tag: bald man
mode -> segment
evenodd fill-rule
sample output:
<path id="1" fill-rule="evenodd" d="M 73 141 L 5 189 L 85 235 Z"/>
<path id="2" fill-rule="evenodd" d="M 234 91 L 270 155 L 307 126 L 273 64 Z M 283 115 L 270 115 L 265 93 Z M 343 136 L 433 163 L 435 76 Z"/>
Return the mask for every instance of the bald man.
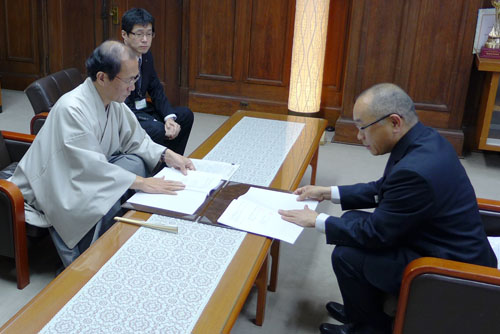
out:
<path id="1" fill-rule="evenodd" d="M 401 88 L 387 83 L 377 85 L 363 92 L 356 101 L 353 111 L 353 119 L 358 129 L 358 138 L 373 155 L 390 154 L 383 176 L 378 180 L 370 183 L 333 187 L 307 186 L 296 190 L 300 200 L 308 199 L 327 200 L 340 204 L 343 210 L 350 210 L 339 218 L 318 213 L 305 207 L 304 210 L 280 211 L 283 219 L 307 227 L 313 227 L 326 234 L 327 243 L 336 245 L 332 254 L 332 264 L 343 299 L 344 304 L 329 302 L 326 307 L 330 315 L 345 325 L 321 324 L 320 331 L 325 334 L 350 334 L 354 333 L 373 334 L 391 333 L 392 319 L 382 311 L 386 294 L 398 295 L 403 272 L 407 264 L 416 258 L 428 256 L 448 259 L 492 267 L 496 267 L 497 260 L 487 240 L 479 214 L 474 189 L 451 144 L 435 131 L 419 122 L 413 101 Z M 374 208 L 372 213 L 354 210 Z"/>

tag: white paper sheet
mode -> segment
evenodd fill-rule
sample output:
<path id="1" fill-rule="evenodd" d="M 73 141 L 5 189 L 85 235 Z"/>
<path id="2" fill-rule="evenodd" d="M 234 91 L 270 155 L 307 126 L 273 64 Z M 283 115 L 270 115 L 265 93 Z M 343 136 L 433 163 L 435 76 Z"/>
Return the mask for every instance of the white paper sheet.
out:
<path id="1" fill-rule="evenodd" d="M 301 233 L 303 228 L 295 224 L 287 222 L 281 218 L 278 212 L 279 208 L 288 210 L 295 209 L 303 209 L 306 203 L 310 209 L 314 210 L 319 202 L 315 201 L 296 202 L 297 195 L 251 187 L 247 193 L 232 201 L 228 207 L 221 216 L 218 221 L 223 224 L 254 233 L 282 240 L 293 244 Z"/>
<path id="2" fill-rule="evenodd" d="M 230 180 L 231 177 L 236 171 L 239 167 L 239 164 L 230 163 L 218 161 L 194 159 L 191 159 L 197 171 L 201 171 L 219 175 L 223 180 Z"/>
<path id="3" fill-rule="evenodd" d="M 178 191 L 176 195 L 158 194 L 154 194 L 139 192 L 133 195 L 126 203 L 136 204 L 188 214 L 193 214 L 202 205 L 210 191 L 218 186 L 221 182 L 221 176 L 200 171 L 188 171 L 188 175 L 183 175 L 180 171 L 170 168 L 165 168 L 155 175 L 155 177 L 160 177 L 164 176 L 166 180 L 173 180 L 180 181 L 187 186 L 184 190 Z"/>

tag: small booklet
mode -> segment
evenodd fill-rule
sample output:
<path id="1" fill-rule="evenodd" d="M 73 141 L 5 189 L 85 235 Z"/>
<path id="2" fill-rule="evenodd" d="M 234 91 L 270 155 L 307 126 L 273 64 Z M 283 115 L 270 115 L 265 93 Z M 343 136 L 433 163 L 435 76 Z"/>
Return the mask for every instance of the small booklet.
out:
<path id="1" fill-rule="evenodd" d="M 297 200 L 298 195 L 265 189 L 251 187 L 247 193 L 232 201 L 219 219 L 218 222 L 238 229 L 282 240 L 287 242 L 293 244 L 301 233 L 304 228 L 297 225 L 286 221 L 282 219 L 278 212 L 279 209 L 292 210 L 302 210 L 306 204 L 313 211 L 318 205 L 317 201 L 308 200 L 299 202 Z"/>
<path id="2" fill-rule="evenodd" d="M 156 174 L 155 177 L 163 177 L 167 180 L 173 180 L 182 182 L 186 187 L 175 195 L 159 194 L 154 194 L 138 192 L 131 197 L 127 202 L 132 205 L 136 204 L 145 207 L 155 208 L 187 214 L 192 215 L 201 206 L 212 189 L 216 189 L 221 184 L 223 179 L 228 178 L 235 172 L 238 166 L 227 163 L 211 161 L 192 159 L 197 170 L 193 171 L 188 171 L 187 175 L 184 175 L 179 171 L 173 168 L 166 167 Z M 208 172 L 210 171 L 218 171 L 216 172 Z"/>

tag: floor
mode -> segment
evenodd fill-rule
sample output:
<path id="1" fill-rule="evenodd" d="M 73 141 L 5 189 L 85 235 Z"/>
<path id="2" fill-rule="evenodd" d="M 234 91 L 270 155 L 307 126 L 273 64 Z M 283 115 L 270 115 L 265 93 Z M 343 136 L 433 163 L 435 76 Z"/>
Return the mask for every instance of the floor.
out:
<path id="1" fill-rule="evenodd" d="M 330 257 L 333 246 L 326 245 L 324 236 L 311 229 L 304 232 L 294 245 L 282 243 L 277 293 L 268 293 L 265 321 L 262 327 L 255 326 L 252 321 L 255 317 L 256 293 L 252 291 L 231 333 L 245 334 L 256 333 L 318 333 L 318 325 L 323 322 L 335 322 L 326 314 L 325 305 L 329 300 L 342 301 L 330 263 Z M 330 143 L 333 133 L 326 133 L 326 143 L 320 147 L 317 180 L 318 185 L 336 185 L 377 180 L 382 174 L 388 156 L 374 157 L 361 146 Z M 59 265 L 57 255 L 53 249 L 49 240 L 44 240 L 30 246 L 31 282 L 23 291 L 16 288 L 14 263 L 9 259 L 0 257 L 0 326 L 4 323 L 52 280 Z M 461 160 L 470 177 L 478 197 L 500 199 L 500 154 L 492 152 L 473 152 Z M 29 122 L 33 114 L 32 108 L 23 92 L 2 89 L 3 111 L 0 115 L 0 130 L 5 130 L 29 133 Z M 190 153 L 228 118 L 223 116 L 196 113 L 194 126 L 185 154 Z M 341 213 L 339 206 L 328 203 L 320 203 L 318 210 L 335 216 Z M 301 182 L 306 185 L 310 177 L 309 169 Z"/>

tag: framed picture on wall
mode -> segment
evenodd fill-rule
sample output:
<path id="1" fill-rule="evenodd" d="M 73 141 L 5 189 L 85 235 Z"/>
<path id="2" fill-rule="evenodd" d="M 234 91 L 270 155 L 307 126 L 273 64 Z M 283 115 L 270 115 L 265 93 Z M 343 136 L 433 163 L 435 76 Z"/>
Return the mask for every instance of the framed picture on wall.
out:
<path id="1" fill-rule="evenodd" d="M 475 38 L 473 50 L 473 54 L 480 53 L 481 49 L 487 41 L 488 35 L 492 29 L 495 23 L 495 8 L 485 8 L 480 10 L 479 8 L 477 21 Z"/>

